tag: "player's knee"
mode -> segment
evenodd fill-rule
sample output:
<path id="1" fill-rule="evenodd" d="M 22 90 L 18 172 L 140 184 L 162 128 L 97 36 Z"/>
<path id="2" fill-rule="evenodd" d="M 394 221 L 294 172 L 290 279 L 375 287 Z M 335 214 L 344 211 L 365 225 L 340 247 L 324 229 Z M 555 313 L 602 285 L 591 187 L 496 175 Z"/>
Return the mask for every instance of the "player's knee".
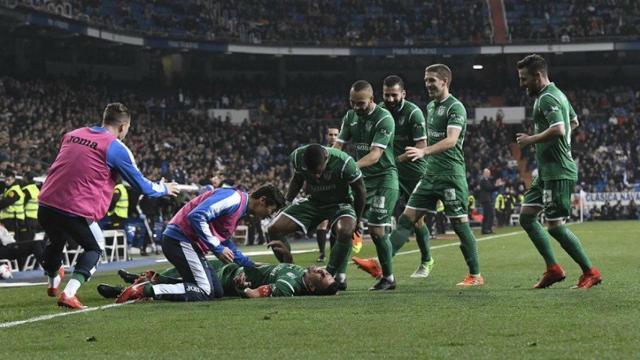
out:
<path id="1" fill-rule="evenodd" d="M 529 229 L 536 220 L 536 216 L 531 214 L 523 213 L 521 213 L 519 217 L 519 223 L 521 227 L 525 229 Z"/>

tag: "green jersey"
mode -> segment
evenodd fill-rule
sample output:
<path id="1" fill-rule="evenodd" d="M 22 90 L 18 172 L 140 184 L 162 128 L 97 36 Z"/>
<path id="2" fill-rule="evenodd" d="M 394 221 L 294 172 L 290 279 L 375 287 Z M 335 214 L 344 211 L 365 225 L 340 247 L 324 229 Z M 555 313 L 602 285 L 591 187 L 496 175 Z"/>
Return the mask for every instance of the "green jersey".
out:
<path id="1" fill-rule="evenodd" d="M 358 160 L 367 155 L 370 151 L 371 147 L 375 146 L 383 149 L 383 154 L 376 164 L 362 169 L 367 189 L 372 188 L 387 188 L 398 189 L 398 184 L 397 171 L 394 158 L 393 150 L 393 146 L 395 126 L 392 115 L 385 109 L 376 105 L 375 109 L 370 114 L 363 116 L 358 116 L 353 110 L 349 110 L 343 118 L 340 132 L 337 141 L 341 143 L 351 143 L 355 158 Z"/>
<path id="2" fill-rule="evenodd" d="M 303 175 L 307 185 L 306 190 L 309 195 L 309 199 L 320 205 L 330 205 L 344 203 L 352 203 L 353 201 L 350 191 L 350 184 L 354 182 L 362 177 L 362 173 L 351 156 L 337 149 L 331 148 L 324 148 L 328 151 L 329 157 L 326 167 L 319 179 L 308 172 L 304 164 L 303 157 L 307 146 L 302 146 L 293 151 L 290 156 L 290 160 L 295 173 Z"/>
<path id="3" fill-rule="evenodd" d="M 417 141 L 423 140 L 427 139 L 426 132 L 425 119 L 422 111 L 417 105 L 409 101 L 404 100 L 396 111 L 388 109 L 394 118 L 395 126 L 395 130 L 393 146 L 394 154 L 396 158 L 404 153 L 407 146 L 414 146 Z M 426 167 L 426 159 L 423 158 L 416 161 L 408 161 L 396 164 L 400 179 L 409 178 L 420 178 L 425 173 Z M 383 102 L 378 105 L 386 110 L 387 108 Z"/>
<path id="4" fill-rule="evenodd" d="M 270 285 L 272 290 L 271 296 L 275 297 L 290 296 L 299 296 L 309 294 L 303 281 L 303 276 L 306 270 L 305 268 L 298 265 L 281 263 L 276 265 L 261 265 L 254 268 L 244 268 L 247 281 L 251 283 L 251 288 L 256 288 L 263 285 Z"/>
<path id="5" fill-rule="evenodd" d="M 538 164 L 539 172 L 539 176 L 543 181 L 564 179 L 577 181 L 577 168 L 572 157 L 570 144 L 571 142 L 571 130 L 570 121 L 576 117 L 575 112 L 563 92 L 556 87 L 554 83 L 550 83 L 541 90 L 536 99 L 533 108 L 534 133 L 538 134 L 553 126 L 563 125 L 565 129 L 565 135 L 546 142 L 535 144 L 536 152 L 536 160 Z"/>
<path id="6" fill-rule="evenodd" d="M 457 175 L 466 176 L 466 172 L 463 149 L 462 148 L 466 131 L 467 117 L 466 110 L 462 103 L 450 94 L 447 98 L 439 102 L 435 100 L 431 101 L 427 106 L 427 141 L 429 146 L 433 145 L 447 137 L 447 131 L 449 127 L 461 129 L 460 135 L 454 147 L 440 153 L 432 155 L 427 157 L 426 174 L 431 175 Z"/>
<path id="7" fill-rule="evenodd" d="M 242 273 L 245 273 L 245 280 L 251 284 L 251 288 L 256 288 L 265 285 L 271 286 L 272 290 L 271 296 L 294 296 L 307 295 L 308 292 L 303 282 L 303 276 L 306 269 L 300 266 L 293 264 L 259 265 L 253 268 L 243 267 L 235 263 L 225 264 L 215 259 L 208 261 L 215 271 L 225 291 L 225 296 L 239 296 L 234 285 L 233 279 Z"/>

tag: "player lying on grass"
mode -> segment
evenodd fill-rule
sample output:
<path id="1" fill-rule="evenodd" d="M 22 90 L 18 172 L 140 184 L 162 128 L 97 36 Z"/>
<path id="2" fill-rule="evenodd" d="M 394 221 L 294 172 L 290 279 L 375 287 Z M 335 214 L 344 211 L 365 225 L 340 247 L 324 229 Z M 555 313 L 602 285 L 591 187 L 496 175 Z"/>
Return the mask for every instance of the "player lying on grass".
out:
<path id="1" fill-rule="evenodd" d="M 238 296 L 250 298 L 265 297 L 336 295 L 338 288 L 338 284 L 330 273 L 321 268 L 310 266 L 306 268 L 293 264 L 280 264 L 276 265 L 262 264 L 251 267 L 243 267 L 235 263 L 225 264 L 218 259 L 208 260 L 209 266 L 215 271 L 224 290 L 224 296 Z M 139 274 L 128 273 L 124 270 L 118 271 L 118 275 L 128 284 L 143 284 L 151 286 L 155 284 L 170 284 L 181 283 L 180 275 L 174 267 L 159 273 L 149 271 Z M 100 284 L 97 288 L 98 292 L 105 298 L 116 298 L 124 291 L 125 287 L 116 285 Z"/>

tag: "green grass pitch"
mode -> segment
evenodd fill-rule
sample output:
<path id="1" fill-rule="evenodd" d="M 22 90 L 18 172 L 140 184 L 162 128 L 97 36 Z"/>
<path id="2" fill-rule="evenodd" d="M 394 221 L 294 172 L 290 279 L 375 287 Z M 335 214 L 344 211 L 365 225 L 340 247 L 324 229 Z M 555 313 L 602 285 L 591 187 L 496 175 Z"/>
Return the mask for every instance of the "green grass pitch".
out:
<path id="1" fill-rule="evenodd" d="M 0 356 L 7 359 L 30 358 L 140 358 L 299 359 L 388 358 L 433 359 L 443 358 L 564 359 L 640 358 L 640 287 L 637 276 L 640 272 L 640 221 L 587 223 L 572 226 L 594 263 L 603 272 L 603 284 L 588 291 L 570 289 L 580 275 L 579 269 L 555 243 L 556 255 L 567 272 L 567 280 L 544 290 L 531 290 L 532 286 L 544 270 L 544 263 L 524 233 L 518 227 L 501 229 L 502 236 L 479 241 L 481 268 L 487 284 L 481 288 L 458 289 L 455 285 L 467 272 L 459 247 L 442 245 L 456 243 L 454 239 L 431 241 L 436 268 L 428 279 L 409 279 L 419 260 L 417 253 L 399 254 L 394 261 L 398 289 L 377 294 L 366 290 L 375 280 L 353 266 L 348 269 L 348 290 L 332 297 L 273 298 L 252 300 L 234 299 L 202 303 L 144 302 L 67 316 L 0 329 Z M 0 290 L 0 324 L 67 311 L 55 307 L 55 299 L 46 297 L 44 286 Z M 79 297 L 85 304 L 93 307 L 111 303 L 99 297 L 94 287 L 101 282 L 117 282 L 116 275 L 98 275 L 80 290 Z M 311 264 L 318 254 L 310 253 L 294 257 L 299 264 Z M 369 241 L 360 255 L 371 256 L 376 252 Z M 416 249 L 415 242 L 410 242 L 400 252 Z M 254 260 L 273 262 L 272 256 L 262 256 Z"/>

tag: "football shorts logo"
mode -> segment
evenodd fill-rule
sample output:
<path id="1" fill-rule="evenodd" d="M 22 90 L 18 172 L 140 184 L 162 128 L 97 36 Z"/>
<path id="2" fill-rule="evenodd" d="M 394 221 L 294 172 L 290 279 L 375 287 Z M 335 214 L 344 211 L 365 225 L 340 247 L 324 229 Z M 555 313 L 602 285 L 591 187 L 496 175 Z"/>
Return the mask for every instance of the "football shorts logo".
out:
<path id="1" fill-rule="evenodd" d="M 385 206 L 385 196 L 374 196 L 372 204 L 372 207 L 377 208 L 384 208 Z"/>
<path id="2" fill-rule="evenodd" d="M 449 189 L 445 189 L 444 193 L 445 201 L 449 201 L 456 200 L 456 194 L 455 189 L 451 188 Z"/>
<path id="3" fill-rule="evenodd" d="M 543 202 L 544 204 L 548 204 L 552 202 L 552 190 L 543 190 Z"/>

